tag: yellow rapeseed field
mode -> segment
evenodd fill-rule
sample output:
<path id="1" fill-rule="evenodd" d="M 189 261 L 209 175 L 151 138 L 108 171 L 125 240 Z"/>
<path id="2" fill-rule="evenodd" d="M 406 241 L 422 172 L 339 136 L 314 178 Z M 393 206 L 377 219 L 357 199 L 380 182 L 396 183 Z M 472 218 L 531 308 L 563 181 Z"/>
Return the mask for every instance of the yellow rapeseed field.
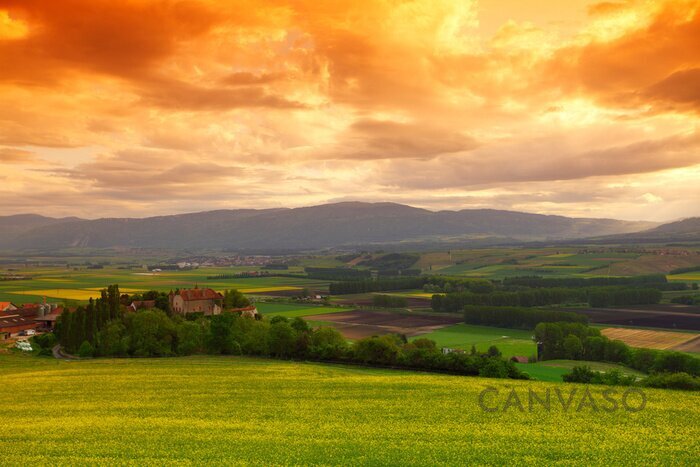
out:
<path id="1" fill-rule="evenodd" d="M 700 394 L 662 390 L 645 390 L 646 406 L 638 412 L 593 410 L 590 406 L 578 411 L 579 395 L 566 412 L 557 404 L 556 388 L 567 397 L 573 388 L 583 394 L 585 386 L 547 383 L 522 382 L 235 357 L 203 357 L 156 359 L 99 359 L 90 361 L 68 362 L 28 356 L 0 355 L 0 377 L 3 393 L 0 403 L 4 429 L 0 439 L 0 463 L 4 465 L 49 464 L 228 464 L 461 465 L 508 464 L 664 465 L 697 463 L 700 450 Z M 527 408 L 528 388 L 543 397 L 548 388 L 554 401 L 550 412 L 536 405 L 531 413 Z M 513 390 L 525 406 L 523 412 L 514 407 L 502 410 Z M 490 386 L 486 407 L 502 409 L 487 413 L 479 407 L 479 395 Z M 590 390 L 597 401 L 605 387 L 591 386 Z M 639 407 L 640 398 L 629 404 Z"/>

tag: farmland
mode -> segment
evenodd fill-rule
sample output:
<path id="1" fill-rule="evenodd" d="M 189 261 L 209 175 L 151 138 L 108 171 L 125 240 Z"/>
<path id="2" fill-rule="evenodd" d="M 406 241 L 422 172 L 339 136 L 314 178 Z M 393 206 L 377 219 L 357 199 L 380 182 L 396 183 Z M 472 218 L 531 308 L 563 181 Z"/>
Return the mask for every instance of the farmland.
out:
<path id="1" fill-rule="evenodd" d="M 588 316 L 592 323 L 603 325 L 610 327 L 624 326 L 658 328 L 678 330 L 700 331 L 700 320 L 699 316 L 693 307 L 687 307 L 659 305 L 652 305 L 623 308 L 573 308 L 569 310 Z M 685 311 L 687 308 L 692 312 Z"/>
<path id="2" fill-rule="evenodd" d="M 439 346 L 465 350 L 469 350 L 473 344 L 479 352 L 486 352 L 490 346 L 495 344 L 505 357 L 520 356 L 529 357 L 536 354 L 536 346 L 532 339 L 532 332 L 528 331 L 462 324 L 457 324 L 419 336 L 436 341 Z"/>
<path id="3" fill-rule="evenodd" d="M 647 375 L 624 366 L 615 364 L 600 362 L 573 360 L 549 360 L 532 363 L 516 363 L 517 367 L 528 374 L 532 378 L 540 381 L 561 382 L 564 374 L 569 373 L 574 366 L 578 366 L 585 365 L 595 371 L 605 372 L 616 370 L 625 375 L 630 375 L 640 379 Z"/>
<path id="4" fill-rule="evenodd" d="M 323 290 L 327 287 L 327 282 L 291 277 L 264 277 L 221 279 L 208 279 L 208 277 L 240 272 L 239 268 L 203 268 L 195 270 L 150 272 L 139 270 L 110 267 L 94 270 L 82 268 L 26 268 L 22 273 L 32 276 L 32 280 L 0 281 L 0 301 L 5 300 L 20 304 L 41 301 L 44 296 L 59 301 L 69 300 L 83 302 L 90 298 L 99 296 L 99 290 L 110 284 L 119 284 L 122 291 L 129 293 L 151 290 L 168 291 L 178 288 L 209 287 L 219 290 L 235 288 L 247 294 L 255 294 L 298 293 L 304 288 Z"/>
<path id="5" fill-rule="evenodd" d="M 307 318 L 313 325 L 313 321 L 321 321 L 336 328 L 348 339 L 357 339 L 370 336 L 391 333 L 403 334 L 409 336 L 415 336 L 424 335 L 438 329 L 460 322 L 462 318 L 458 317 L 445 315 L 397 313 L 359 310 L 341 312 L 335 312 L 331 314 L 316 314 Z"/>
<path id="6" fill-rule="evenodd" d="M 700 256 L 697 251 L 640 249 L 633 251 L 626 249 L 607 248 L 590 250 L 564 247 L 560 248 L 500 248 L 459 250 L 451 251 L 449 255 L 437 253 L 425 253 L 417 263 L 426 272 L 443 275 L 497 279 L 508 277 L 535 275 L 546 277 L 566 277 L 627 276 L 657 273 L 668 273 L 675 268 L 700 265 Z M 696 272 L 688 274 L 669 276 L 670 280 L 687 281 L 700 281 L 700 276 Z"/>
<path id="7" fill-rule="evenodd" d="M 521 392 L 526 401 L 528 388 L 543 394 L 548 389 L 569 390 L 580 386 L 533 382 L 521 382 L 244 358 L 198 357 L 171 359 L 101 360 L 70 362 L 0 354 L 0 375 L 6 392 L 15 396 L 0 401 L 0 410 L 13 426 L 0 437 L 3 464 L 16 465 L 29 463 L 63 465 L 104 463 L 271 464 L 440 464 L 573 463 L 621 465 L 633 460 L 639 464 L 694 464 L 700 435 L 700 394 L 646 389 L 647 405 L 641 412 L 576 410 L 553 405 L 552 410 L 482 412 L 478 404 L 479 393 L 487 387 L 498 389 L 501 407 L 511 388 Z M 599 401 L 601 388 L 590 388 Z"/>
<path id="8" fill-rule="evenodd" d="M 620 328 L 603 328 L 600 333 L 609 338 L 620 340 L 633 347 L 647 348 L 663 350 L 677 349 L 681 347 L 686 350 L 690 348 L 696 348 L 700 351 L 700 342 L 694 343 L 690 341 L 700 340 L 700 334 L 692 333 L 665 331 L 646 329 Z"/>

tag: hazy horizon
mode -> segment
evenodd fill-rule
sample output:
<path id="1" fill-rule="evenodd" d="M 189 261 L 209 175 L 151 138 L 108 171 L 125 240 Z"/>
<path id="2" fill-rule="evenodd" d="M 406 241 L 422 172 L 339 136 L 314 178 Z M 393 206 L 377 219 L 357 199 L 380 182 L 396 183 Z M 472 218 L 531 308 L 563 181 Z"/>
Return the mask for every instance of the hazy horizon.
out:
<path id="1" fill-rule="evenodd" d="M 467 207 L 451 209 L 436 209 L 401 203 L 397 203 L 390 201 L 370 201 L 348 200 L 300 206 L 282 206 L 263 208 L 254 208 L 220 207 L 216 209 L 205 209 L 201 210 L 163 213 L 155 215 L 133 216 L 77 216 L 71 215 L 63 216 L 47 215 L 34 212 L 27 212 L 11 214 L 2 214 L 0 217 L 18 215 L 37 215 L 50 218 L 78 218 L 84 220 L 96 220 L 106 218 L 118 218 L 141 219 L 156 217 L 195 214 L 206 212 L 243 210 L 254 210 L 295 209 L 311 208 L 329 205 L 358 203 L 365 204 L 396 204 L 407 207 L 426 210 L 432 212 L 448 211 L 453 212 L 464 210 L 488 210 L 509 211 L 527 214 L 560 216 L 557 214 L 553 214 L 523 211 L 517 211 L 506 209 L 499 209 L 484 207 L 475 208 L 471 207 Z M 656 222 L 646 219 L 614 219 L 633 222 Z M 661 223 L 673 222 L 699 216 L 687 216 L 668 220 Z M 566 216 L 564 217 L 585 218 L 581 216 Z M 606 219 L 604 216 L 596 219 Z"/>

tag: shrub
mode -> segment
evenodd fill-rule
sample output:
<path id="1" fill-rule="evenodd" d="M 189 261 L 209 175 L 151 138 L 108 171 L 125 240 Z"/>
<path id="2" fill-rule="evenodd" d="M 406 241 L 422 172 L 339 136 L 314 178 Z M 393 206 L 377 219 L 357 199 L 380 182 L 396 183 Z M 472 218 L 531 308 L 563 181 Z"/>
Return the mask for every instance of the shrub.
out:
<path id="1" fill-rule="evenodd" d="M 93 357 L 94 355 L 94 349 L 92 345 L 87 341 L 84 341 L 79 348 L 78 352 L 78 356 L 82 358 Z"/>
<path id="2" fill-rule="evenodd" d="M 580 366 L 573 366 L 571 373 L 563 374 L 562 379 L 566 382 L 584 383 L 587 384 L 591 383 L 597 372 L 593 371 L 589 366 L 584 365 Z"/>
<path id="3" fill-rule="evenodd" d="M 504 361 L 498 358 L 488 358 L 483 366 L 479 370 L 479 376 L 485 377 L 498 378 L 504 378 L 508 377 L 508 369 Z"/>
<path id="4" fill-rule="evenodd" d="M 659 388 L 679 389 L 684 390 L 700 390 L 700 378 L 692 376 L 684 372 L 678 373 L 661 373 L 649 376 L 649 377 L 643 380 L 641 384 L 648 387 Z"/>

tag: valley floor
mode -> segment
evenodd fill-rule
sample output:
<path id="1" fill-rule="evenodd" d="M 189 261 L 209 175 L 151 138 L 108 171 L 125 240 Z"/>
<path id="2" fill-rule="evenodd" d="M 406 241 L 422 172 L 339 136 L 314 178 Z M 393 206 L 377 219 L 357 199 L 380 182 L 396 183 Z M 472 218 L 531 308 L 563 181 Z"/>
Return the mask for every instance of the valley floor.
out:
<path id="1" fill-rule="evenodd" d="M 592 410 L 589 406 L 577 411 L 585 386 L 463 377 L 235 357 L 199 357 L 159 359 L 101 359 L 73 362 L 13 354 L 0 355 L 0 378 L 4 394 L 0 401 L 5 428 L 0 440 L 3 465 L 33 464 L 162 463 L 202 464 L 206 463 L 392 465 L 552 463 L 573 464 L 691 464 L 697 462 L 700 434 L 700 394 L 662 390 L 644 390 L 647 406 L 639 412 Z M 527 406 L 529 388 L 542 397 L 549 389 L 553 401 L 550 412 L 536 405 L 531 413 Z M 511 390 L 515 390 L 525 408 L 502 410 Z M 578 390 L 567 412 L 557 402 L 556 388 L 567 398 L 573 389 Z M 487 393 L 486 405 L 501 409 L 486 413 L 479 406 L 479 395 L 489 386 L 498 392 Z M 601 404 L 603 387 L 589 387 L 595 401 Z M 639 405 L 639 395 L 630 396 L 630 405 Z M 618 403 L 624 388 L 616 388 Z"/>

